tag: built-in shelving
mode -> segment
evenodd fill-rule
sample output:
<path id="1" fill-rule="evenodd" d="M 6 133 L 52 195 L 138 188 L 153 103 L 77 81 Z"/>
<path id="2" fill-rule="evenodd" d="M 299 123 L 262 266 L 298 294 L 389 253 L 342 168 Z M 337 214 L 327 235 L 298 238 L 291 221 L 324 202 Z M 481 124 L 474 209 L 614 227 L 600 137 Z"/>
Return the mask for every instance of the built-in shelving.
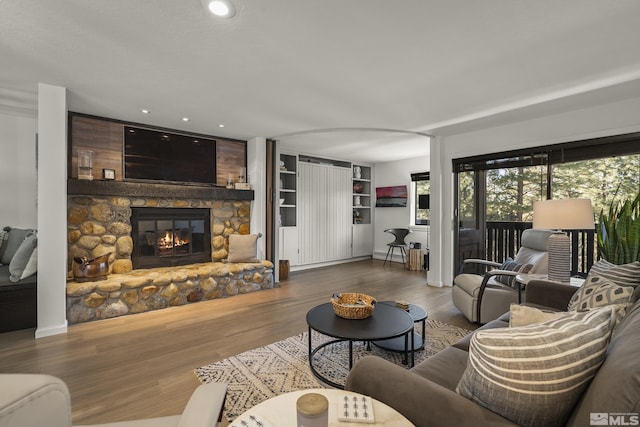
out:
<path id="1" fill-rule="evenodd" d="M 297 190 L 297 156 L 286 154 L 280 154 L 279 176 L 280 180 L 279 187 L 279 198 L 278 202 L 280 218 L 279 219 L 279 225 L 285 227 L 296 226 Z"/>
<path id="2" fill-rule="evenodd" d="M 352 180 L 353 186 L 352 206 L 353 214 L 353 224 L 371 224 L 371 208 L 372 202 L 371 189 L 372 168 L 368 166 L 353 164 L 352 168 L 353 172 L 353 176 Z"/>

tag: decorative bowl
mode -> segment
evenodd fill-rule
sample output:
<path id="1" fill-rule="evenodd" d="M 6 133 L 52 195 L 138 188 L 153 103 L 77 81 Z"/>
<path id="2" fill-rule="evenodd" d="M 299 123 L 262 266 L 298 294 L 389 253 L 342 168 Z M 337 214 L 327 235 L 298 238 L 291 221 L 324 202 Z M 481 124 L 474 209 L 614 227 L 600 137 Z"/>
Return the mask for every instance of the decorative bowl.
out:
<path id="1" fill-rule="evenodd" d="M 347 319 L 363 319 L 371 316 L 375 307 L 376 301 L 375 297 L 360 293 L 342 293 L 340 294 L 334 294 L 331 299 L 331 301 L 335 314 L 340 317 Z"/>

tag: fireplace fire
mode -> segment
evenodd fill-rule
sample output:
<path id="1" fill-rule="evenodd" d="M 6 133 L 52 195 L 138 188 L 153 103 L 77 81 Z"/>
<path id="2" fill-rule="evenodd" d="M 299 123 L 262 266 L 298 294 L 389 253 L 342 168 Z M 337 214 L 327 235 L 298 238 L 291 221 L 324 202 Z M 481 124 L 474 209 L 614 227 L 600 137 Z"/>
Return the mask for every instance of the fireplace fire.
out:
<path id="1" fill-rule="evenodd" d="M 132 255 L 133 268 L 147 268 L 165 266 L 172 266 L 211 261 L 210 228 L 210 209 L 174 208 L 132 208 L 132 214 L 131 218 L 134 247 Z"/>

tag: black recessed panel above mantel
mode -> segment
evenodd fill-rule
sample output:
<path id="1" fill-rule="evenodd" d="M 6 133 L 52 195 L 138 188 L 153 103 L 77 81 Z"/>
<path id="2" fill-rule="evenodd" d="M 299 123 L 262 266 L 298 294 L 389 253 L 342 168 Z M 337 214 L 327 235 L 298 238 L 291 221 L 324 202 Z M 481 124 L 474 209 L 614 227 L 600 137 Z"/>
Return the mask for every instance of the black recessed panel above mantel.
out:
<path id="1" fill-rule="evenodd" d="M 212 186 L 157 183 L 146 183 L 104 180 L 86 180 L 68 179 L 67 194 L 72 195 L 111 196 L 149 198 L 201 199 L 210 200 L 254 200 L 254 190 L 238 190 Z"/>

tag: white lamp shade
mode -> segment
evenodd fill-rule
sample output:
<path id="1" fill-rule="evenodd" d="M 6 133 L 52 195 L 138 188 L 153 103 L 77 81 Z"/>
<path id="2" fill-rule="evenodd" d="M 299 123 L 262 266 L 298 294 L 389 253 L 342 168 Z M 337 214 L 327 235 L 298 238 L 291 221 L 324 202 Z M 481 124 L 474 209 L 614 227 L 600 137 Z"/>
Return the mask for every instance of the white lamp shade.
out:
<path id="1" fill-rule="evenodd" d="M 534 202 L 533 209 L 533 229 L 572 229 L 576 230 L 595 229 L 593 207 L 590 199 L 556 199 L 554 200 L 545 200 Z"/>

